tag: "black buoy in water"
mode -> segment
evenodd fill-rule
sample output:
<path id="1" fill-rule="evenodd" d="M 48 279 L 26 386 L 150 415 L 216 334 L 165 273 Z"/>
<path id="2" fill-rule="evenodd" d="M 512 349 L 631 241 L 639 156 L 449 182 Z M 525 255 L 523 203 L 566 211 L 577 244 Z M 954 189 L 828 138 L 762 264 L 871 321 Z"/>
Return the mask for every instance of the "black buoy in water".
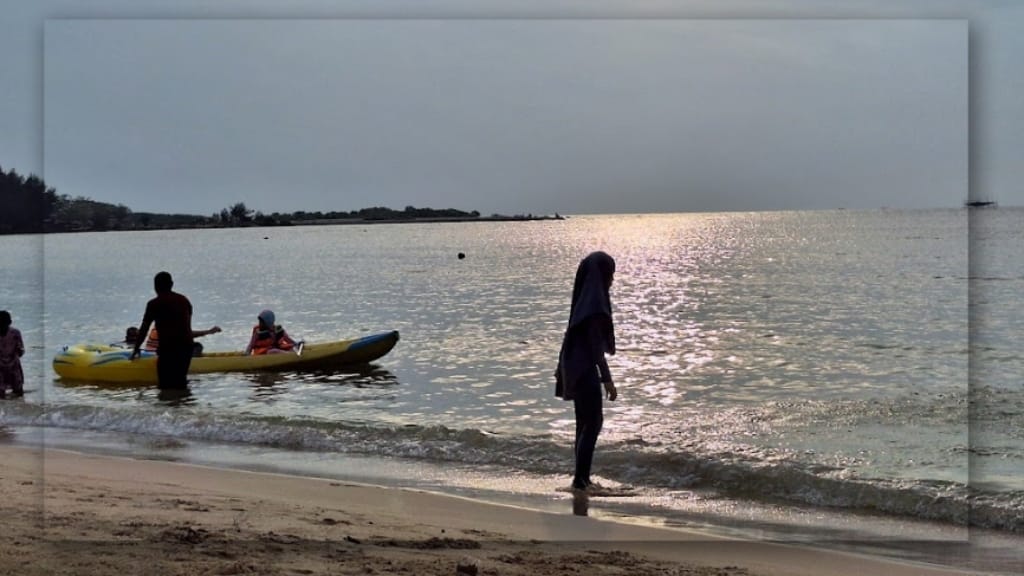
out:
<path id="1" fill-rule="evenodd" d="M 460 260 L 465 258 L 465 254 L 463 252 L 459 252 L 458 255 L 458 259 L 460 259 Z"/>

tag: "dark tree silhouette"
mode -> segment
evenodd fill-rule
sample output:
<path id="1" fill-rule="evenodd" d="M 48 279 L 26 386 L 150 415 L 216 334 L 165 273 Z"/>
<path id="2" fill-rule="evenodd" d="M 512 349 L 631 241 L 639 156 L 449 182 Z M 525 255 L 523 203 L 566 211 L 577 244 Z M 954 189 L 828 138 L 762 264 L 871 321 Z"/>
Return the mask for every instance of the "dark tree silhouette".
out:
<path id="1" fill-rule="evenodd" d="M 134 212 L 124 205 L 99 202 L 89 198 L 60 195 L 36 175 L 23 176 L 12 169 L 7 171 L 0 169 L 0 234 L 145 229 L 252 226 L 280 226 L 306 222 L 373 221 L 411 221 L 437 219 L 470 220 L 480 218 L 479 211 L 466 212 L 454 209 L 419 208 L 409 205 L 401 211 L 379 206 L 350 211 L 274 213 L 268 215 L 260 211 L 250 209 L 244 202 L 238 202 L 209 216 Z M 490 219 L 524 219 L 522 215 L 511 217 L 494 214 Z"/>

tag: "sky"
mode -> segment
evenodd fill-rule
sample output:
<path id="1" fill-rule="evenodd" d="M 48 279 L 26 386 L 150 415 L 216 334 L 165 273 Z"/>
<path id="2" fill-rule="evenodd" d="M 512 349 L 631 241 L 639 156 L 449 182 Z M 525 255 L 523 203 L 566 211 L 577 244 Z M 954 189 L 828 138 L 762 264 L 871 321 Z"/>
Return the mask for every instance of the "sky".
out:
<path id="1" fill-rule="evenodd" d="M 806 1 L 614 3 L 408 2 L 220 2 L 214 10 L 199 2 L 19 1 L 0 25 L 0 49 L 15 79 L 0 91 L 0 166 L 41 174 L 60 193 L 127 205 L 134 210 L 210 214 L 239 201 L 264 212 L 353 210 L 369 206 L 456 208 L 491 213 L 608 213 L 958 206 L 970 196 L 1020 206 L 1023 140 L 1022 69 L 1012 62 L 1023 51 L 1024 10 L 1002 1 Z"/>

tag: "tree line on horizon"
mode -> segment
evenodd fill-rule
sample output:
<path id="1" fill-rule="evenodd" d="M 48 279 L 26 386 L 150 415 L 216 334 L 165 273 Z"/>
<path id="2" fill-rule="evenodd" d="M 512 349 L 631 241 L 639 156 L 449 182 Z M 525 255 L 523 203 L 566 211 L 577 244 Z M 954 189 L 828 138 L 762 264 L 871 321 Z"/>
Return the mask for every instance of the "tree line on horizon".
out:
<path id="1" fill-rule="evenodd" d="M 430 218 L 480 218 L 479 211 L 466 212 L 461 210 L 407 207 L 401 211 L 383 207 L 373 207 L 350 211 L 272 213 L 268 214 L 248 208 L 244 202 L 235 203 L 209 216 L 185 214 L 166 214 L 147 212 L 135 212 L 122 204 L 111 204 L 80 196 L 74 197 L 58 194 L 54 188 L 47 186 L 43 179 L 33 174 L 24 176 L 11 169 L 7 171 L 0 167 L 0 234 L 13 234 L 59 232 L 163 229 L 181 228 L 263 226 L 284 226 L 313 221 L 356 220 L 360 221 L 407 220 Z M 491 217 L 503 217 L 496 214 Z"/>

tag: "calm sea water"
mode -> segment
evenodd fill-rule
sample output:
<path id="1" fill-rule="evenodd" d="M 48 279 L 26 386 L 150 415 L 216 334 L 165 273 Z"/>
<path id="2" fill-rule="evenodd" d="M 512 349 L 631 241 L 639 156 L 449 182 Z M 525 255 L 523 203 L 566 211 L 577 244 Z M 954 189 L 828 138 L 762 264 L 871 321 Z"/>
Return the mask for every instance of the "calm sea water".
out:
<path id="1" fill-rule="evenodd" d="M 849 512 L 832 537 L 844 539 L 891 525 L 894 534 L 907 534 L 906 520 L 931 522 L 925 533 L 960 539 L 968 523 L 1010 534 L 1024 530 L 1024 357 L 1018 344 L 1024 276 L 1024 210 L 863 211 L 581 216 L 562 221 L 384 225 L 136 232 L 0 237 L 1 301 L 27 339 L 25 401 L 0 403 L 0 424 L 105 446 L 104 434 L 135 438 L 167 457 L 226 458 L 239 465 L 273 462 L 319 474 L 355 474 L 354 462 L 372 458 L 379 473 L 399 480 L 410 473 L 448 489 L 555 499 L 571 468 L 572 407 L 554 397 L 552 373 L 567 315 L 575 264 L 590 250 L 607 250 L 619 263 L 612 295 L 620 352 L 609 361 L 620 388 L 620 401 L 606 405 L 606 423 L 594 468 L 603 481 L 634 485 L 643 497 L 609 502 L 609 510 L 683 522 L 754 526 L 772 536 L 826 513 Z M 195 307 L 194 328 L 218 325 L 225 331 L 202 340 L 208 350 L 242 349 L 259 310 L 271 307 L 291 334 L 313 343 L 396 329 L 402 338 L 395 350 L 361 373 L 224 374 L 195 377 L 190 399 L 174 406 L 159 400 L 154 389 L 61 382 L 49 364 L 61 345 L 85 341 L 115 341 L 140 318 L 158 270 L 168 270 Z M 769 509 L 773 525 L 756 524 Z"/>

